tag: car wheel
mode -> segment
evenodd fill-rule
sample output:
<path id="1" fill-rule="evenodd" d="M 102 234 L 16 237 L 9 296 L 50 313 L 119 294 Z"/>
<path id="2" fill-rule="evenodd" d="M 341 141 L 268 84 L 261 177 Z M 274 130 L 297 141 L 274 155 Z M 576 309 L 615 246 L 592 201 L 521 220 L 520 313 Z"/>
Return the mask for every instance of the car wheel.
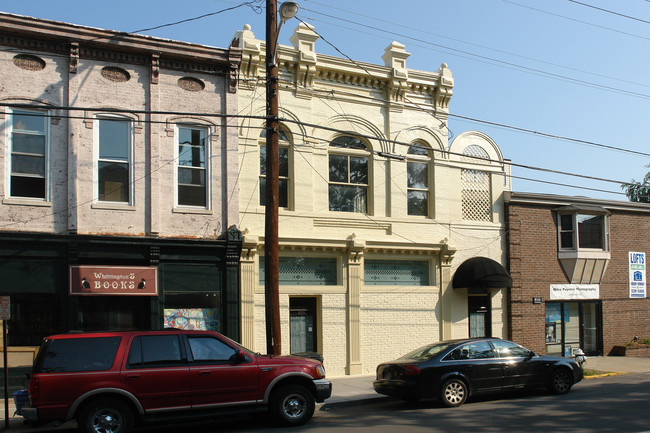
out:
<path id="1" fill-rule="evenodd" d="M 119 400 L 110 398 L 92 401 L 81 411 L 77 420 L 79 431 L 83 433 L 127 433 L 131 431 L 134 422 L 132 410 L 123 402 Z"/>
<path id="2" fill-rule="evenodd" d="M 571 374 L 566 368 L 561 368 L 553 372 L 550 383 L 549 388 L 553 393 L 560 394 L 565 394 L 569 392 L 573 384 L 573 378 Z"/>
<path id="3" fill-rule="evenodd" d="M 440 398 L 443 404 L 449 407 L 457 407 L 463 404 L 466 400 L 468 396 L 468 386 L 460 379 L 455 378 L 447 381 L 442 385 Z"/>
<path id="4" fill-rule="evenodd" d="M 312 416 L 315 409 L 315 403 L 314 398 L 310 390 L 303 386 L 299 385 L 289 385 L 281 388 L 274 392 L 270 401 L 270 410 L 273 417 L 281 424 L 287 426 L 295 426 L 305 424 Z"/>

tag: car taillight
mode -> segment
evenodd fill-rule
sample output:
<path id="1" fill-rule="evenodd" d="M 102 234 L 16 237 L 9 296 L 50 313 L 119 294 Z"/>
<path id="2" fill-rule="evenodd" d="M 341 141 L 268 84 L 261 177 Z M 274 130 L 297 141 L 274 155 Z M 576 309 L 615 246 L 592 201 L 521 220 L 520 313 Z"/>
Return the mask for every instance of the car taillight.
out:
<path id="1" fill-rule="evenodd" d="M 405 369 L 404 370 L 404 375 L 407 376 L 414 375 L 418 375 L 421 373 L 421 369 L 419 367 L 412 365 L 406 365 Z"/>

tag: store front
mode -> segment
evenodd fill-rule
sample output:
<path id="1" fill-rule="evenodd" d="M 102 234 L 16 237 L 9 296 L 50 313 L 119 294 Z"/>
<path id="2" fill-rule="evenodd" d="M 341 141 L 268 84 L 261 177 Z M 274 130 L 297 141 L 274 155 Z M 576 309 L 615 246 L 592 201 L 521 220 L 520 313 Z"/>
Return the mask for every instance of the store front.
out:
<path id="1" fill-rule="evenodd" d="M 170 327 L 219 331 L 234 339 L 240 338 L 239 287 L 239 258 L 241 247 L 240 232 L 234 227 L 225 238 L 210 240 L 192 240 L 98 236 L 27 234 L 0 234 L 0 277 L 5 283 L 0 294 L 10 297 L 11 318 L 8 322 L 7 344 L 17 352 L 17 347 L 37 348 L 44 336 L 68 331 L 129 330 L 160 329 Z"/>
<path id="2" fill-rule="evenodd" d="M 587 356 L 601 356 L 603 351 L 602 334 L 602 301 L 581 301 L 547 302 L 545 312 L 545 329 L 546 353 L 550 355 L 573 357 L 576 350 L 581 348 Z"/>

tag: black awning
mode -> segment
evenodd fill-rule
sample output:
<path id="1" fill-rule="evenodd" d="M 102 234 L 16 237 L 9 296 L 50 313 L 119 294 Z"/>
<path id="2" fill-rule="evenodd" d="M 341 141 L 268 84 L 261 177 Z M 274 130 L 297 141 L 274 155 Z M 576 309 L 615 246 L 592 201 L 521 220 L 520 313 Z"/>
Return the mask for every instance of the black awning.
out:
<path id="1" fill-rule="evenodd" d="M 512 286 L 512 278 L 506 269 L 499 263 L 489 258 L 483 257 L 473 257 L 462 263 L 455 272 L 452 282 L 452 288 L 506 288 Z"/>

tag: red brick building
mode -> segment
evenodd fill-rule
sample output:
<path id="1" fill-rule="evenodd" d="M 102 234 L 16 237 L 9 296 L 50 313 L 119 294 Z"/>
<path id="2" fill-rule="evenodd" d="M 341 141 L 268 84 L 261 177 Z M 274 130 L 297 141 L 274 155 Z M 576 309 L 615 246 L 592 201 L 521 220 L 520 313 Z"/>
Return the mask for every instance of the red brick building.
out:
<path id="1" fill-rule="evenodd" d="M 635 337 L 650 338 L 650 299 L 647 295 L 645 261 L 650 251 L 650 205 L 620 201 L 608 201 L 577 197 L 527 193 L 505 192 L 506 214 L 509 271 L 514 282 L 509 294 L 508 331 L 509 338 L 541 353 L 570 356 L 579 347 L 589 355 L 609 355 L 614 347 L 629 342 Z"/>

